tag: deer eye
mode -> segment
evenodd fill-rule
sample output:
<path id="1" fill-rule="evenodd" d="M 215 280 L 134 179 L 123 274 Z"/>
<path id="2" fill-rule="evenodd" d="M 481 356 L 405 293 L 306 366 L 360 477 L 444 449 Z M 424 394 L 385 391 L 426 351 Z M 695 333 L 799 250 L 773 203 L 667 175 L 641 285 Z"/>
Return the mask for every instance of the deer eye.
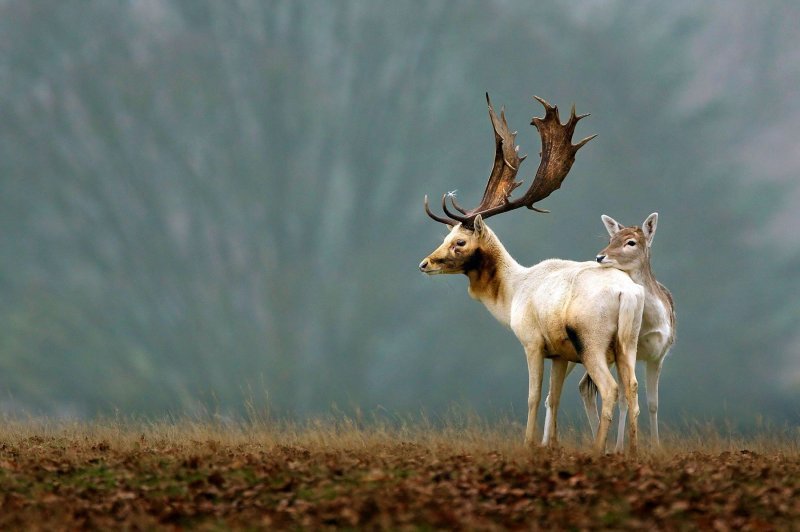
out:
<path id="1" fill-rule="evenodd" d="M 456 245 L 462 247 L 466 245 L 466 241 L 462 239 L 458 239 L 460 240 L 457 240 Z"/>
<path id="2" fill-rule="evenodd" d="M 627 247 L 628 246 L 634 246 L 636 245 L 636 241 L 632 240 L 630 240 L 626 242 Z"/>

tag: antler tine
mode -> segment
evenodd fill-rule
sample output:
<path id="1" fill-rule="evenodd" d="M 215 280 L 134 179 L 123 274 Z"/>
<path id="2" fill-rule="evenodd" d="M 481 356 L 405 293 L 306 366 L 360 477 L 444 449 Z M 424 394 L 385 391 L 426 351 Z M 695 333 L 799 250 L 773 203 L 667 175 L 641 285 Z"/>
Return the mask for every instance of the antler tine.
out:
<path id="1" fill-rule="evenodd" d="M 450 195 L 450 199 L 453 206 L 455 208 L 460 212 L 465 215 L 468 214 L 468 211 L 457 203 L 455 196 L 455 194 L 448 194 Z"/>
<path id="2" fill-rule="evenodd" d="M 597 134 L 595 134 L 587 137 L 578 142 L 579 143 L 573 146 L 575 151 L 576 152 L 587 143 L 596 137 L 597 137 Z M 587 116 L 589 115 L 585 115 L 583 116 Z"/>
<path id="3" fill-rule="evenodd" d="M 426 212 L 429 217 L 438 222 L 443 223 L 449 225 L 453 225 L 453 221 L 441 217 L 435 214 L 430 210 L 428 201 L 428 197 L 429 196 L 425 195 L 424 200 L 424 207 Z"/>
<path id="4" fill-rule="evenodd" d="M 590 113 L 580 114 L 582 115 L 576 115 L 576 108 L 574 103 L 571 108 L 570 117 L 568 121 L 565 125 L 566 130 L 570 139 L 573 133 L 578 122 L 582 119 L 586 117 L 590 116 Z M 582 144 L 576 145 L 575 151 L 581 147 L 585 142 L 581 140 Z M 597 135 L 593 135 L 588 139 L 590 140 Z"/>
<path id="5" fill-rule="evenodd" d="M 456 221 L 462 223 L 467 223 L 471 222 L 471 218 L 468 216 L 462 216 L 453 213 L 448 209 L 446 201 L 449 196 L 452 202 L 453 194 L 447 193 L 442 196 L 442 209 L 447 216 Z"/>
<path id="6" fill-rule="evenodd" d="M 540 97 L 534 94 L 533 98 L 542 104 L 545 109 L 545 117 L 538 120 L 547 120 L 553 115 L 560 124 L 560 119 L 558 107 L 550 105 L 547 101 Z M 530 124 L 536 126 L 535 121 L 537 117 L 533 117 Z"/>

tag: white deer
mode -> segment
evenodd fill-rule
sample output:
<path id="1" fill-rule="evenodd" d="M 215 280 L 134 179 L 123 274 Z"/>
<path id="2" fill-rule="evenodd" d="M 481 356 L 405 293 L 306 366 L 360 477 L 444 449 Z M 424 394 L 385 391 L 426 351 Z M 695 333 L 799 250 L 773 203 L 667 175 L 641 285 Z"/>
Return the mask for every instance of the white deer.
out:
<path id="1" fill-rule="evenodd" d="M 483 303 L 496 319 L 513 331 L 525 349 L 529 370 L 528 412 L 525 441 L 530 447 L 534 444 L 545 357 L 552 360 L 550 387 L 552 426 L 556 427 L 556 413 L 568 362 L 579 362 L 584 364 L 602 399 L 602 412 L 595 435 L 594 450 L 603 452 L 618 393 L 618 387 L 609 370 L 609 363 L 616 363 L 630 412 L 628 423 L 631 451 L 636 452 L 638 404 L 635 370 L 636 347 L 644 304 L 644 290 L 620 270 L 604 267 L 596 262 L 578 262 L 550 259 L 528 268 L 517 263 L 483 220 L 490 216 L 525 206 L 538 211 L 533 205 L 558 188 L 574 162 L 575 154 L 592 136 L 572 146 L 571 138 L 578 120 L 586 115 L 576 116 L 574 106 L 568 123 L 560 124 L 558 109 L 537 97 L 545 108 L 545 117 L 531 120 L 539 131 L 542 143 L 541 162 L 528 192 L 512 201 L 509 194 L 522 183 L 514 181 L 521 159 L 503 114 L 498 118 L 489 101 L 489 112 L 495 134 L 495 162 L 481 202 L 475 209 L 467 210 L 459 206 L 451 195 L 442 196 L 442 208 L 447 218 L 432 214 L 425 197 L 425 209 L 430 217 L 449 226 L 450 231 L 441 245 L 419 264 L 420 271 L 429 274 L 465 274 L 469 280 L 469 295 Z M 447 198 L 459 213 L 450 212 Z M 556 442 L 554 429 L 548 442 Z"/>

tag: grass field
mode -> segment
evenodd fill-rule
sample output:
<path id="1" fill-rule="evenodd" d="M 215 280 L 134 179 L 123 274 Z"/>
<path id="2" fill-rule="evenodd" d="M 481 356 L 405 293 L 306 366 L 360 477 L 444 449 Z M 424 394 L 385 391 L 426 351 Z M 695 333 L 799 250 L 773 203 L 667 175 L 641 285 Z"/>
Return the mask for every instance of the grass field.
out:
<path id="1" fill-rule="evenodd" d="M 353 420 L 314 421 L 301 426 L 285 423 L 228 424 L 208 422 L 143 423 L 110 421 L 81 424 L 5 421 L 0 438 L 0 529 L 153 528 L 227 529 L 366 528 L 407 529 L 588 529 L 791 529 L 800 526 L 800 438 L 791 430 L 748 440 L 723 437 L 711 430 L 696 430 L 689 436 L 668 436 L 662 451 L 644 450 L 638 458 L 590 455 L 584 437 L 569 431 L 560 449 L 528 451 L 519 444 L 523 428 L 513 422 L 490 425 L 477 420 L 440 424 L 426 423 L 361 426 Z"/>

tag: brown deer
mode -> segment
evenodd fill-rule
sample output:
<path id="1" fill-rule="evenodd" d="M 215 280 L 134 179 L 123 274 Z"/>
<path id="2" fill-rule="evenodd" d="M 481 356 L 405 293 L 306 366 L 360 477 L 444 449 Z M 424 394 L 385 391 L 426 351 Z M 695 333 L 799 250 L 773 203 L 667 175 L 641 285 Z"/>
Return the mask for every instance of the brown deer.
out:
<path id="1" fill-rule="evenodd" d="M 658 384 L 663 363 L 675 339 L 675 310 L 672 295 L 666 287 L 656 280 L 652 269 L 650 252 L 658 222 L 658 213 L 653 213 L 646 218 L 641 227 L 626 227 L 607 215 L 602 215 L 601 219 L 610 236 L 610 241 L 607 247 L 598 253 L 596 259 L 601 265 L 625 271 L 635 282 L 645 289 L 645 302 L 637 349 L 637 359 L 646 362 L 646 390 L 652 443 L 658 447 L 659 442 L 657 414 L 658 410 Z M 597 427 L 597 408 L 593 406 L 594 396 L 586 386 L 582 386 L 581 391 L 587 411 L 594 414 L 590 416 L 590 424 Z M 624 399 L 620 399 L 620 423 L 618 432 L 617 449 L 621 449 L 623 444 L 626 409 Z"/>
<path id="2" fill-rule="evenodd" d="M 574 106 L 567 124 L 560 123 L 558 108 L 535 96 L 545 109 L 545 115 L 530 122 L 539 130 L 542 146 L 539 167 L 529 189 L 517 199 L 510 199 L 511 192 L 523 183 L 514 181 L 521 162 L 514 134 L 509 130 L 503 111 L 497 116 L 487 95 L 487 102 L 495 138 L 495 160 L 482 200 L 476 208 L 468 210 L 460 206 L 451 193 L 442 196 L 443 217 L 432 213 L 425 196 L 425 211 L 433 219 L 451 228 L 442 244 L 420 263 L 419 269 L 426 274 L 465 274 L 469 279 L 469 295 L 482 302 L 498 321 L 511 328 L 525 349 L 529 372 L 528 413 L 525 437 L 526 445 L 534 445 L 538 407 L 540 402 L 544 359 L 552 359 L 550 386 L 551 409 L 556 414 L 568 362 L 579 362 L 584 364 L 602 399 L 602 412 L 593 448 L 598 452 L 603 452 L 619 389 L 609 370 L 609 362 L 616 362 L 624 391 L 631 411 L 628 419 L 631 451 L 636 451 L 638 404 L 635 372 L 636 348 L 644 302 L 644 290 L 622 271 L 604 267 L 594 261 L 578 262 L 554 259 L 546 260 L 531 267 L 523 267 L 514 260 L 484 220 L 491 216 L 523 207 L 543 212 L 533 205 L 559 188 L 574 162 L 576 152 L 594 136 L 588 137 L 573 146 L 572 136 L 578 120 L 588 115 L 576 116 Z M 555 432 L 549 443 L 555 443 Z"/>
<path id="3" fill-rule="evenodd" d="M 650 251 L 657 227 L 658 213 L 652 213 L 643 223 L 641 228 L 634 226 L 626 227 L 607 215 L 600 216 L 610 236 L 609 245 L 597 254 L 596 261 L 604 266 L 621 270 L 629 274 L 633 280 L 645 289 L 645 302 L 637 348 L 637 360 L 646 362 L 646 389 L 648 409 L 650 414 L 651 443 L 655 446 L 659 446 L 658 421 L 658 386 L 661 369 L 675 339 L 675 318 L 674 301 L 668 289 L 657 281 L 651 267 Z M 580 383 L 579 388 L 592 432 L 596 433 L 599 422 L 595 398 L 596 390 L 589 375 L 585 374 Z M 627 405 L 624 397 L 620 397 L 619 407 L 620 415 L 617 434 L 616 451 L 622 451 L 624 444 L 624 434 Z M 546 401 L 545 443 L 553 429 L 549 395 Z M 575 366 L 571 362 L 566 370 L 568 375 Z"/>

